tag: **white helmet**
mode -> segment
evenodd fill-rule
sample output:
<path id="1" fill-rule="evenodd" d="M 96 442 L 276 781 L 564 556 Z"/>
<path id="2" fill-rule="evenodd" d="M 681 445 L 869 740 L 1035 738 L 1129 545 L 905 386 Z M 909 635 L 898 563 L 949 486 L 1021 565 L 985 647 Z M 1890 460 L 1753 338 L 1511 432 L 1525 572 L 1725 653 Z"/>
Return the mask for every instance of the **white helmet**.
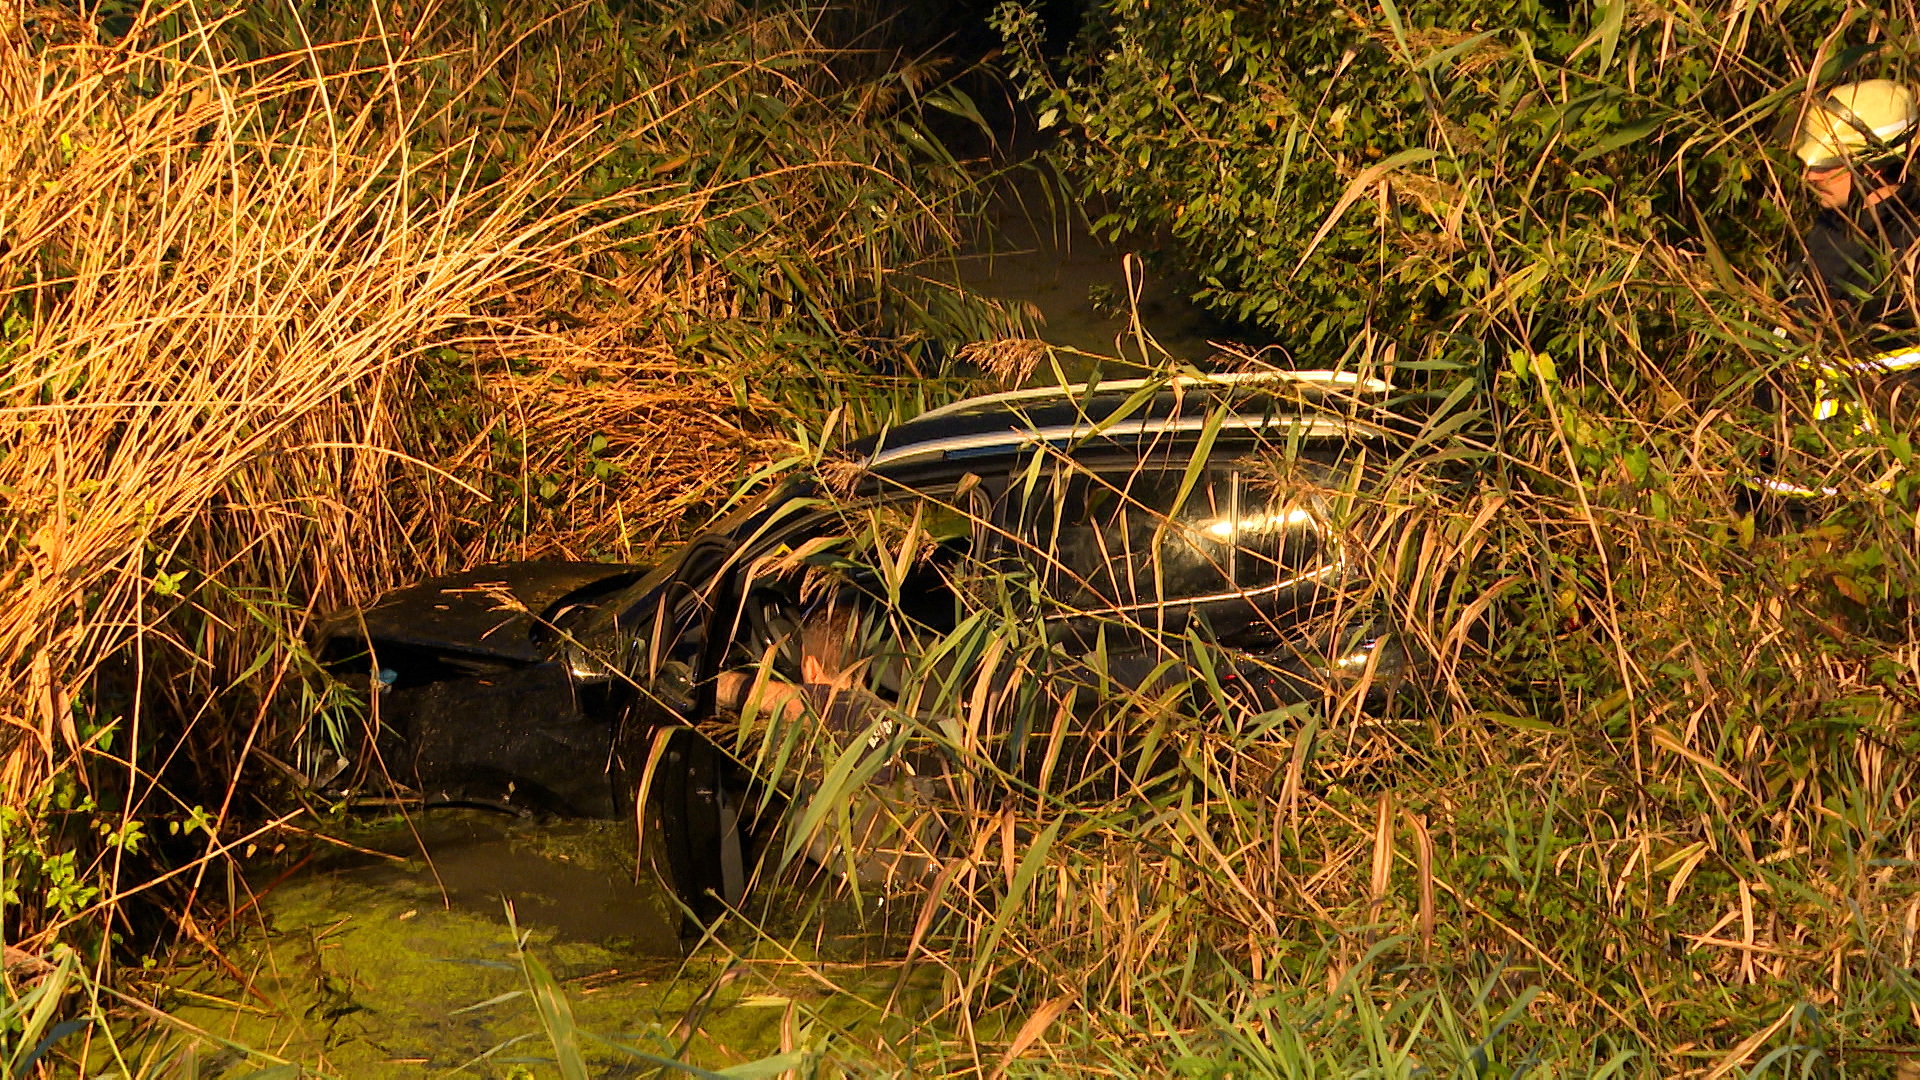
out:
<path id="1" fill-rule="evenodd" d="M 1916 106 L 1914 95 L 1906 86 L 1892 80 L 1878 79 L 1842 85 L 1815 99 L 1815 108 L 1809 109 L 1794 145 L 1794 152 L 1808 168 L 1829 168 L 1844 164 L 1863 165 L 1900 157 L 1920 122 L 1920 106 Z"/>

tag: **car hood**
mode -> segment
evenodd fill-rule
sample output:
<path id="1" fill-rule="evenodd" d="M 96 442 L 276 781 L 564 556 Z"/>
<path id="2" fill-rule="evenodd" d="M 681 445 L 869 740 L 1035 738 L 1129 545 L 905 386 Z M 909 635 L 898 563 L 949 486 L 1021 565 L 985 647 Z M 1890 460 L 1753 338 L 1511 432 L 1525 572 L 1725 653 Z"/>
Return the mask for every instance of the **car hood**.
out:
<path id="1" fill-rule="evenodd" d="M 484 566 L 451 575 L 426 580 L 387 594 L 365 609 L 349 609 L 327 618 L 317 630 L 316 640 L 364 640 L 487 658 L 510 663 L 535 663 L 544 659 L 553 623 L 566 620 L 571 608 L 603 598 L 646 574 L 647 566 L 589 562 L 537 561 Z"/>

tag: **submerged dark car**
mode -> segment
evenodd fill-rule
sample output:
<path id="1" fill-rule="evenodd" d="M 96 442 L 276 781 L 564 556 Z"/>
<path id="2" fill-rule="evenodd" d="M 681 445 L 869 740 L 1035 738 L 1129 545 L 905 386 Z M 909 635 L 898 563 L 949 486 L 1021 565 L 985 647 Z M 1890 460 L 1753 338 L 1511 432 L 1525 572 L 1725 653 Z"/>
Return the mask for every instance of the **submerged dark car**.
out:
<path id="1" fill-rule="evenodd" d="M 1257 709 L 1297 701 L 1360 677 L 1385 686 L 1407 665 L 1396 636 L 1365 603 L 1350 603 L 1362 571 L 1339 527 L 1340 505 L 1405 438 L 1379 405 L 1387 385 L 1341 372 L 1270 372 L 1022 391 L 960 401 L 852 445 L 817 470 L 718 522 L 655 567 L 543 562 L 488 567 L 412 585 L 323 627 L 318 653 L 337 675 L 375 686 L 370 766 L 433 805 L 482 805 L 512 812 L 617 817 L 641 813 L 654 859 L 689 909 L 705 917 L 740 898 L 747 876 L 740 821 L 751 777 L 711 735 L 727 672 L 792 669 L 794 631 L 826 595 L 854 596 L 882 628 L 871 680 L 877 694 L 897 698 L 911 670 L 950 678 L 965 650 L 947 649 L 940 667 L 899 659 L 939 652 L 943 637 L 994 619 L 1022 625 L 1045 642 L 1049 676 L 1075 685 L 1082 699 L 1177 680 L 1186 664 L 1205 663 L 1215 682 Z"/>

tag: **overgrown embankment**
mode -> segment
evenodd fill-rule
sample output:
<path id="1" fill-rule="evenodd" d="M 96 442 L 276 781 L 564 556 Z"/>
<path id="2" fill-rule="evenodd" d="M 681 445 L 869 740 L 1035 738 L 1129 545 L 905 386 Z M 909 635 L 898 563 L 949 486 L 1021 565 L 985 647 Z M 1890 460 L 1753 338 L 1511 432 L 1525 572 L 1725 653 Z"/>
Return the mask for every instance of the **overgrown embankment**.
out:
<path id="1" fill-rule="evenodd" d="M 1037 118 L 1067 131 L 1067 161 L 1136 236 L 1163 237 L 1223 310 L 1287 337 L 1296 364 L 1392 370 L 1440 418 L 1371 491 L 1333 491 L 1377 603 L 1429 658 L 1428 689 L 1375 716 L 1351 692 L 1294 710 L 1254 712 L 1203 671 L 1181 692 L 1106 701 L 1093 722 L 1170 747 L 1154 775 L 1121 761 L 1074 799 L 997 772 L 989 746 L 943 746 L 975 768 L 977 800 L 946 838 L 947 873 L 918 925 L 910 962 L 942 973 L 944 1007 L 876 1040 L 819 1035 L 843 1063 L 1133 1075 L 1725 1074 L 1794 1069 L 1886 1074 L 1920 1042 L 1911 707 L 1916 692 L 1913 446 L 1900 426 L 1815 424 L 1805 360 L 1855 346 L 1779 301 L 1800 204 L 1774 135 L 1832 80 L 1913 74 L 1911 5 L 1341 4 L 1117 0 L 1094 11 L 1080 68 L 1029 71 Z M 817 46 L 806 11 L 587 5 L 563 10 L 437 9 L 360 25 L 173 12 L 107 38 L 53 10 L 10 28 L 0 65 L 7 174 L 0 279 L 9 306 L 0 465 L 6 529 L 0 663 L 12 732 L 5 771 L 10 942 L 99 937 L 161 843 L 176 860 L 244 839 L 248 769 L 287 746 L 304 664 L 297 633 L 307 613 L 442 566 L 546 551 L 623 556 L 691 499 L 778 455 L 784 419 L 840 402 L 864 425 L 941 373 L 930 340 L 992 336 L 994 321 L 901 269 L 940 244 L 971 183 L 915 123 L 929 69 Z M 978 664 L 925 699 L 983 731 L 1062 731 L 1079 717 L 1035 687 L 1050 644 L 981 592 L 965 635 L 926 646 Z M 1800 515 L 1752 513 L 1732 483 L 1766 448 L 1792 475 L 1843 491 Z M 865 550 L 903 574 L 906 530 L 876 522 Z M 148 891 L 176 911 L 193 899 L 194 870 Z M 186 791 L 234 793 L 196 814 Z M 1016 47 L 1035 24 L 1006 13 Z M 1785 408 L 1754 407 L 1762 383 Z"/>
<path id="2" fill-rule="evenodd" d="M 7 941 L 36 951 L 59 939 L 104 942 L 131 892 L 175 914 L 192 908 L 207 857 L 244 840 L 237 824 L 285 808 L 261 799 L 310 716 L 323 723 L 351 702 L 312 699 L 301 632 L 313 614 L 448 567 L 546 554 L 627 558 L 654 545 L 690 500 L 728 494 L 751 469 L 792 452 L 788 423 L 838 408 L 863 425 L 937 389 L 944 348 L 991 333 L 998 316 L 912 274 L 913 263 L 953 243 L 975 181 L 922 126 L 921 109 L 944 100 L 941 76 L 906 49 L 828 47 L 833 21 L 807 5 L 483 4 L 210 9 L 188 3 L 95 22 L 61 6 L 7 14 L 0 37 L 0 300 L 6 342 L 0 352 L 0 693 Z"/>

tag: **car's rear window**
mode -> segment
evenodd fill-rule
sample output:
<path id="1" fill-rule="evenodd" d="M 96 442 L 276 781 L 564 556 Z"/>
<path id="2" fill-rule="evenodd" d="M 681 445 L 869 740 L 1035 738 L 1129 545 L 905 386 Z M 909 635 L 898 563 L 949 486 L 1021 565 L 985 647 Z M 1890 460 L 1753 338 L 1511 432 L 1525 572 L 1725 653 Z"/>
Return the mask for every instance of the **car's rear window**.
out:
<path id="1" fill-rule="evenodd" d="M 1233 467 L 1209 467 L 1181 499 L 1184 470 L 1077 471 L 1060 473 L 1033 493 L 1023 518 L 1022 545 L 1038 563 L 1051 595 L 1058 601 L 1086 611 L 1115 610 L 1287 587 L 1324 567 L 1328 556 L 1317 519 L 1308 507 L 1254 483 Z"/>

